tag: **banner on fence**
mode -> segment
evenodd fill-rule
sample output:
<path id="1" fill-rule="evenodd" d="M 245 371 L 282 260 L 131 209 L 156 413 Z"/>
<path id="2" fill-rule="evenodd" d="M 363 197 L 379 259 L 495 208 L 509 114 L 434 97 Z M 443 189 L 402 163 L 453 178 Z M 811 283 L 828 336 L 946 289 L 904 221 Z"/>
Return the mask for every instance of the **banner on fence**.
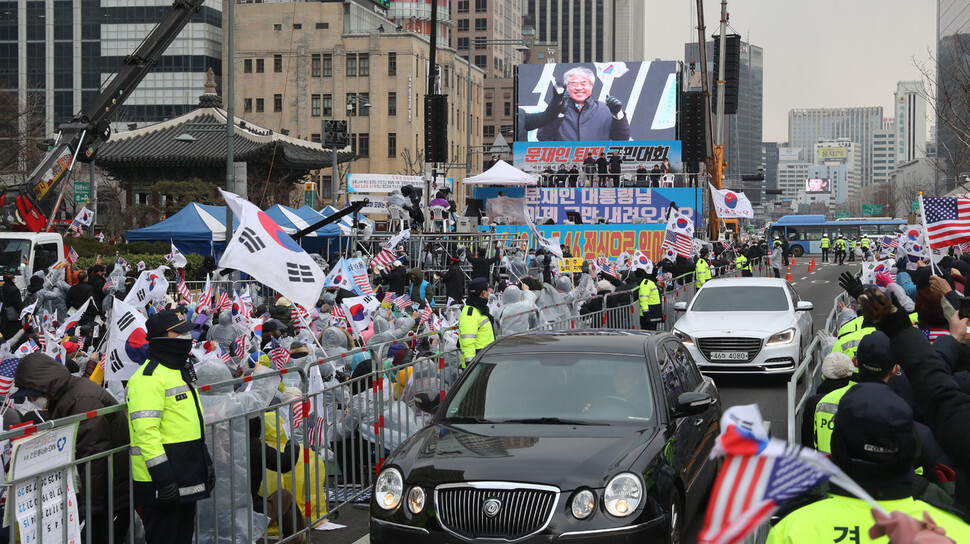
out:
<path id="1" fill-rule="evenodd" d="M 631 254 L 638 249 L 655 262 L 660 261 L 660 249 L 664 233 L 664 225 L 537 225 L 538 230 L 547 238 L 559 236 L 561 244 L 566 245 L 572 256 L 588 260 L 604 257 L 615 260 L 624 252 Z M 499 233 L 514 233 L 513 239 L 529 245 L 533 249 L 537 249 L 527 226 L 511 225 L 495 225 L 495 230 Z"/>

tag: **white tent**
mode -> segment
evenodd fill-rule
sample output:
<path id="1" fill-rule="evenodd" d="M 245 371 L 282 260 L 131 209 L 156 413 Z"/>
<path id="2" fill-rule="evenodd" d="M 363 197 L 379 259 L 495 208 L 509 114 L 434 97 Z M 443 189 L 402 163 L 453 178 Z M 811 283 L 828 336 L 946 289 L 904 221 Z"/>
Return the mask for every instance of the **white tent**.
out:
<path id="1" fill-rule="evenodd" d="M 466 185 L 538 185 L 538 176 L 528 174 L 517 168 L 503 161 L 499 160 L 496 164 L 486 171 L 478 175 L 464 179 L 463 183 Z"/>

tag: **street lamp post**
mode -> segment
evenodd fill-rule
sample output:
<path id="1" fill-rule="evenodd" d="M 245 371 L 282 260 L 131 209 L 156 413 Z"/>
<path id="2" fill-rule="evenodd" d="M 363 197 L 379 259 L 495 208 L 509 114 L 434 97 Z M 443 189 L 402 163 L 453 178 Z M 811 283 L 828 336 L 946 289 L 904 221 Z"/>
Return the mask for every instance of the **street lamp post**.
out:
<path id="1" fill-rule="evenodd" d="M 465 177 L 469 177 L 471 173 L 472 154 L 471 139 L 471 124 L 472 120 L 471 105 L 472 83 L 472 57 L 471 53 L 472 41 L 468 41 L 468 46 L 464 48 L 468 53 L 467 63 L 468 67 L 467 89 L 466 96 L 466 154 Z M 516 50 L 521 52 L 530 50 L 525 44 L 525 40 L 499 39 L 476 39 L 474 41 L 474 45 L 478 46 L 495 45 L 519 45 Z"/>
<path id="2" fill-rule="evenodd" d="M 349 178 L 352 172 L 352 167 L 353 161 L 356 157 L 357 151 L 352 129 L 352 120 L 357 107 L 371 107 L 370 103 L 359 104 L 358 94 L 348 95 L 348 102 L 346 107 L 348 118 L 348 138 L 351 148 L 351 158 L 348 164 L 348 184 Z M 346 197 L 346 205 L 350 206 L 349 185 Z"/>

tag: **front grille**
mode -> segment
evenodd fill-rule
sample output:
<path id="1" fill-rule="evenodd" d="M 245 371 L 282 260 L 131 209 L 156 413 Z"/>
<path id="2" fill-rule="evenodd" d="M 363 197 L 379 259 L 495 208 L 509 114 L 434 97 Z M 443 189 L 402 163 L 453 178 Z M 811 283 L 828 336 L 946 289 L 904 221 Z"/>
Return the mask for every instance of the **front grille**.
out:
<path id="1" fill-rule="evenodd" d="M 501 482 L 482 482 L 478 483 L 446 484 L 435 488 L 435 501 L 438 519 L 444 529 L 463 539 L 487 538 L 514 541 L 525 538 L 541 531 L 549 522 L 558 501 L 559 491 L 555 487 Z M 487 516 L 485 503 L 492 499 L 498 500 L 500 506 L 493 516 Z"/>
<path id="2" fill-rule="evenodd" d="M 709 361 L 717 363 L 745 363 L 754 360 L 760 351 L 762 344 L 762 339 L 758 338 L 738 338 L 726 336 L 726 337 L 697 338 L 697 343 L 698 347 L 704 356 Z M 747 359 L 712 359 L 712 352 L 747 352 Z"/>

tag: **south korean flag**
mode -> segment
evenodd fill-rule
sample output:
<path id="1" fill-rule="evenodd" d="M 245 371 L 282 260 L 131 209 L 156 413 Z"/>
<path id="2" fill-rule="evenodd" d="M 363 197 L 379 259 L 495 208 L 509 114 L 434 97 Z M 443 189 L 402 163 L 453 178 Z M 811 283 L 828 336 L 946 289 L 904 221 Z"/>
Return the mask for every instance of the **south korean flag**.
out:
<path id="1" fill-rule="evenodd" d="M 235 269 L 246 273 L 294 302 L 306 307 L 313 307 L 319 298 L 326 275 L 311 257 L 271 218 L 253 204 L 230 192 L 221 191 L 226 202 L 239 219 L 239 224 L 219 263 L 219 267 Z"/>

